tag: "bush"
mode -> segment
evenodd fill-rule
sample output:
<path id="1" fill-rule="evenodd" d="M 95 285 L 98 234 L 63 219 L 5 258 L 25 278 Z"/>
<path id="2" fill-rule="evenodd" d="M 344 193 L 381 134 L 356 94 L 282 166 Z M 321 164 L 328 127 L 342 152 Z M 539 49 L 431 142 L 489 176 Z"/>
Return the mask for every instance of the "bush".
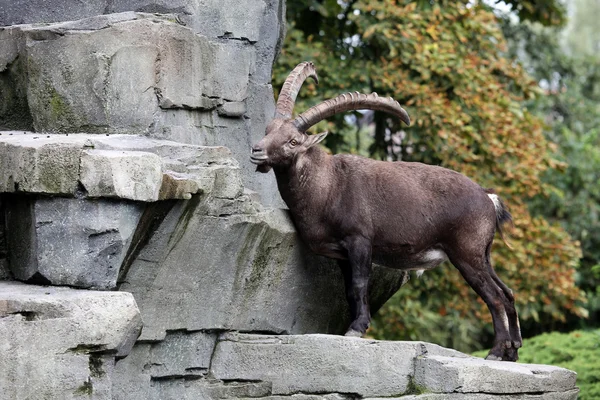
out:
<path id="1" fill-rule="evenodd" d="M 600 399 L 600 330 L 578 331 L 567 333 L 552 332 L 543 334 L 524 340 L 523 347 L 519 352 L 519 363 L 549 364 L 569 369 L 577 372 L 577 385 L 581 390 L 578 399 L 584 400 Z M 476 356 L 485 356 L 488 352 L 476 352 Z"/>

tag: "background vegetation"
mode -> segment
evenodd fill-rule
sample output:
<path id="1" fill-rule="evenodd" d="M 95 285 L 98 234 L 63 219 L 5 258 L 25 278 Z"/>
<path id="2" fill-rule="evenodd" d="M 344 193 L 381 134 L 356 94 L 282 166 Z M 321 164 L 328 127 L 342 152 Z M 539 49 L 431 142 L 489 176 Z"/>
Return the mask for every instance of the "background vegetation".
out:
<path id="1" fill-rule="evenodd" d="M 567 9 L 559 0 L 488 2 L 475 1 L 339 0 L 301 0 L 288 3 L 288 29 L 286 41 L 273 73 L 276 90 L 297 63 L 306 59 L 315 62 L 320 78 L 319 88 L 309 80 L 300 95 L 295 111 L 301 111 L 322 100 L 346 91 L 375 92 L 393 97 L 406 107 L 414 123 L 407 129 L 385 114 L 356 112 L 353 116 L 340 116 L 317 124 L 315 131 L 330 130 L 326 145 L 333 153 L 350 152 L 388 160 L 418 161 L 441 165 L 462 172 L 485 187 L 493 187 L 508 204 L 516 224 L 511 234 L 512 251 L 498 240 L 492 253 L 496 271 L 515 293 L 525 338 L 553 330 L 566 331 L 600 326 L 600 27 L 600 0 L 572 0 Z M 452 266 L 444 265 L 407 284 L 376 316 L 370 334 L 377 338 L 426 340 L 468 352 L 490 346 L 493 336 L 489 312 Z M 542 336 L 539 341 L 563 343 L 559 336 Z M 586 342 L 598 345 L 597 334 Z"/>
<path id="2" fill-rule="evenodd" d="M 585 331 L 577 330 L 569 333 L 550 332 L 539 335 L 529 339 L 525 339 L 523 347 L 520 351 L 520 362 L 554 365 L 573 370 L 578 372 L 577 384 L 580 389 L 579 400 L 595 400 L 600 398 L 600 330 L 589 330 Z M 476 356 L 484 357 L 488 351 L 475 352 Z"/>

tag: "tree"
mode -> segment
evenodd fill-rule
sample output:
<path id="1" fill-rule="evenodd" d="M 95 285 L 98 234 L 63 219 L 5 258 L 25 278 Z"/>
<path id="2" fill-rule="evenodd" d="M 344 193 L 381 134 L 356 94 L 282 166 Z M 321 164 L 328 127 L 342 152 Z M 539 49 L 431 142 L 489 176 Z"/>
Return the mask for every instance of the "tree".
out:
<path id="1" fill-rule="evenodd" d="M 538 86 L 515 61 L 503 56 L 506 45 L 498 20 L 485 4 L 443 1 L 427 2 L 352 0 L 346 2 L 330 0 L 312 1 L 290 3 L 288 13 L 290 22 L 287 38 L 274 72 L 274 79 L 278 88 L 291 69 L 301 60 L 314 60 L 320 76 L 320 87 L 308 81 L 296 105 L 297 111 L 344 91 L 377 92 L 381 95 L 390 95 L 406 106 L 414 121 L 413 127 L 401 130 L 397 122 L 385 115 L 375 114 L 375 127 L 370 154 L 375 157 L 434 163 L 460 171 L 486 187 L 494 187 L 509 205 L 515 222 L 511 240 L 514 250 L 496 243 L 493 257 L 498 273 L 515 292 L 521 318 L 525 320 L 564 320 L 566 314 L 585 315 L 583 294 L 574 284 L 575 270 L 580 254 L 578 246 L 561 227 L 529 213 L 527 200 L 539 194 L 552 192 L 552 186 L 540 180 L 544 172 L 563 166 L 549 155 L 547 142 L 542 133 L 543 122 L 528 111 L 523 104 L 541 94 Z M 371 331 L 374 336 L 392 338 L 410 338 L 418 328 L 419 338 L 457 347 L 452 341 L 452 333 L 462 330 L 473 331 L 473 346 L 485 345 L 484 337 L 489 339 L 491 317 L 481 301 L 451 266 L 428 272 L 408 289 L 403 289 L 383 308 Z M 365 149 L 356 146 L 361 136 L 347 118 L 339 116 L 331 122 L 323 121 L 315 129 L 332 131 L 326 144 L 334 152 L 359 152 Z M 424 315 L 427 322 L 415 321 L 409 327 L 407 315 Z"/>
<path id="2" fill-rule="evenodd" d="M 589 301 L 586 307 L 591 317 L 586 321 L 571 319 L 560 328 L 567 329 L 600 325 L 600 188 L 598 184 L 600 178 L 600 58 L 594 50 L 600 43 L 600 29 L 590 15 L 594 15 L 594 10 L 600 11 L 600 0 L 578 0 L 573 3 L 572 18 L 564 30 L 546 27 L 532 23 L 514 23 L 508 18 L 503 21 L 503 31 L 508 40 L 510 54 L 519 58 L 532 76 L 539 82 L 545 92 L 545 96 L 539 96 L 527 105 L 530 110 L 545 120 L 544 132 L 548 141 L 553 144 L 553 157 L 565 163 L 565 168 L 548 170 L 542 175 L 543 182 L 552 183 L 554 188 L 547 196 L 536 195 L 529 203 L 532 212 L 559 223 L 575 238 L 581 243 L 583 254 L 576 278 L 577 285 L 586 292 Z M 549 329 L 543 323 L 536 326 L 541 331 Z"/>

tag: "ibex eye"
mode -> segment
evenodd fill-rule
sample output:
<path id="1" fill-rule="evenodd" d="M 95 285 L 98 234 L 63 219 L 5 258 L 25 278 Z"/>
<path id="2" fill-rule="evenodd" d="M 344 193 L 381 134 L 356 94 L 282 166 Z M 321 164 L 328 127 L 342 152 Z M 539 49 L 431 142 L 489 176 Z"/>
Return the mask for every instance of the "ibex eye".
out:
<path id="1" fill-rule="evenodd" d="M 289 143 L 292 145 L 290 146 L 294 146 L 298 145 L 298 143 L 295 139 L 291 139 Z"/>

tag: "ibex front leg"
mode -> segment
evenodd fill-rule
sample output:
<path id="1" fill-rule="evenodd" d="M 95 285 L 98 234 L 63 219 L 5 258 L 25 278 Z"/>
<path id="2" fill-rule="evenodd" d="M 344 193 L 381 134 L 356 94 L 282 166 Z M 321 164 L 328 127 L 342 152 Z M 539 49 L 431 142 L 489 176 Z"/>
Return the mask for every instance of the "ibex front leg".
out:
<path id="1" fill-rule="evenodd" d="M 369 326 L 371 316 L 368 301 L 368 293 L 369 279 L 371 268 L 371 242 L 367 239 L 361 236 L 354 236 L 345 239 L 343 243 L 347 253 L 347 260 L 340 261 L 340 266 L 344 275 L 346 290 L 346 295 L 353 320 L 345 335 L 361 337 L 366 331 Z"/>

